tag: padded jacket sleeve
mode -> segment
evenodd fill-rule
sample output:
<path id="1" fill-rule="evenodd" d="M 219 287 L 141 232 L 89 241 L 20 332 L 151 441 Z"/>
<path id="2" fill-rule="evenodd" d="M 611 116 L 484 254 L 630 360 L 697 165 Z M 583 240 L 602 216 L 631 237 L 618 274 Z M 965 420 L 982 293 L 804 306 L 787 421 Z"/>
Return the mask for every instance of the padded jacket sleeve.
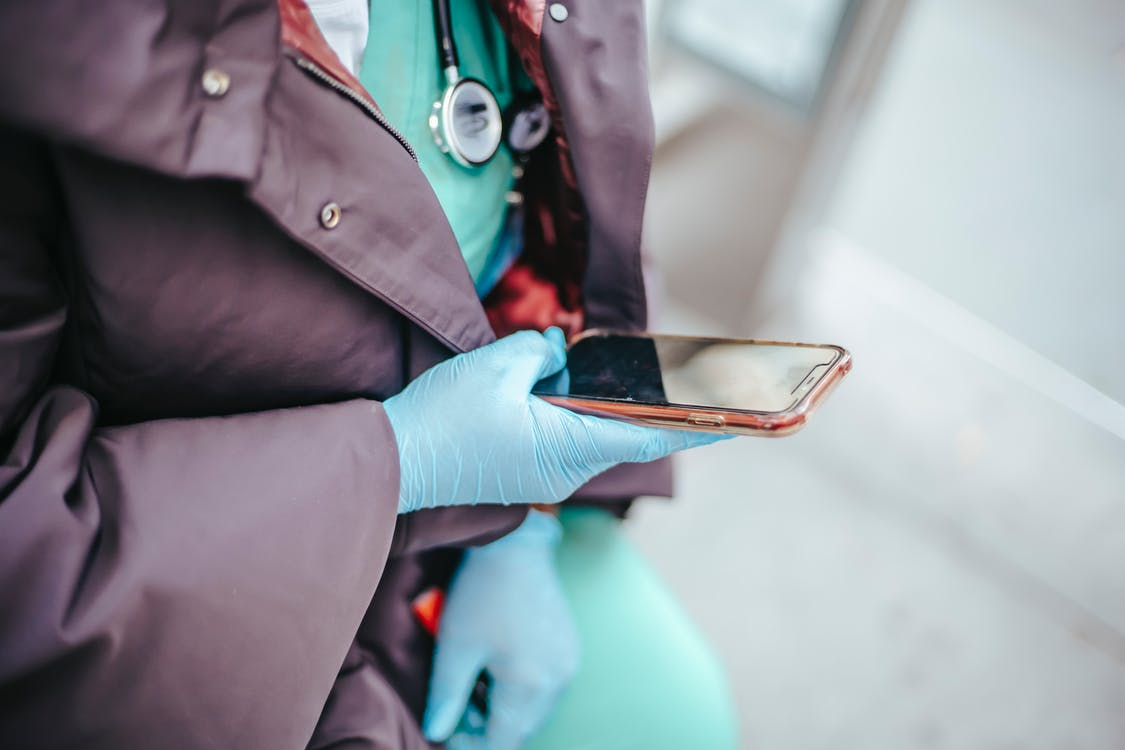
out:
<path id="1" fill-rule="evenodd" d="M 158 421 L 101 429 L 94 398 L 70 386 L 50 386 L 50 373 L 68 313 L 48 253 L 60 220 L 43 154 L 32 139 L 0 130 L 0 454 L 0 747 L 192 747 L 302 747 L 308 742 L 384 568 L 396 521 L 399 469 L 393 433 L 380 405 L 364 400 L 227 417 Z"/>

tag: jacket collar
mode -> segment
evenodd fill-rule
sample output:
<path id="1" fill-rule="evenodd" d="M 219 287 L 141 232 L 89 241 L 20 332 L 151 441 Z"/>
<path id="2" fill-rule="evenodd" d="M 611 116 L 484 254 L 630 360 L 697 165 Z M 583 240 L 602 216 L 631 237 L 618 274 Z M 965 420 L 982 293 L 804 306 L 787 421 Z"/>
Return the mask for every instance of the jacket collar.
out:
<path id="1" fill-rule="evenodd" d="M 279 0 L 283 51 L 305 71 L 282 65 L 279 76 L 313 75 L 325 88 L 316 106 L 333 109 L 334 124 L 331 137 L 306 123 L 307 105 L 278 96 L 271 103 L 273 137 L 268 139 L 261 169 L 250 194 L 309 249 L 356 284 L 382 299 L 453 349 L 464 351 L 483 345 L 494 338 L 456 240 L 437 199 L 410 152 L 387 125 L 369 93 L 342 64 L 323 37 L 304 0 Z M 286 128 L 298 129 L 323 158 L 303 165 L 301 175 L 289 173 L 284 144 Z M 342 208 L 339 226 L 328 230 L 318 221 L 321 208 L 332 201 Z M 382 136 L 362 118 L 379 119 Z"/>
<path id="2" fill-rule="evenodd" d="M 372 107 L 376 107 L 375 101 L 358 80 L 341 62 L 321 32 L 305 0 L 278 0 L 281 28 L 281 38 L 282 44 L 314 63 L 340 84 L 350 89 Z"/>

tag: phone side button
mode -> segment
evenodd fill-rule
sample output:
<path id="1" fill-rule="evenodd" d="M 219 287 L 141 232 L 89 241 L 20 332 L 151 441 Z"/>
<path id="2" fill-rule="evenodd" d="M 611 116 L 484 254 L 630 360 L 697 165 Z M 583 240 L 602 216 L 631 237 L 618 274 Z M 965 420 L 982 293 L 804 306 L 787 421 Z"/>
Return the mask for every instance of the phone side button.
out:
<path id="1" fill-rule="evenodd" d="M 725 420 L 722 416 L 707 414 L 689 414 L 685 420 L 687 424 L 702 427 L 723 427 L 725 424 Z"/>

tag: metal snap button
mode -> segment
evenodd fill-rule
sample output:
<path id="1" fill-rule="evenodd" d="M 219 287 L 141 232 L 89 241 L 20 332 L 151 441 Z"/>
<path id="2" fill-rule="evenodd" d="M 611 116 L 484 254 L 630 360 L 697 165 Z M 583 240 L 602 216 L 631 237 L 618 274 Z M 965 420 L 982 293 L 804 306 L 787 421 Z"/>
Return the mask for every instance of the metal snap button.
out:
<path id="1" fill-rule="evenodd" d="M 334 202 L 329 202 L 322 207 L 319 216 L 320 223 L 326 229 L 333 229 L 339 224 L 342 212 L 340 206 Z"/>
<path id="2" fill-rule="evenodd" d="M 566 21 L 569 15 L 567 7 L 560 3 L 552 3 L 548 9 L 549 14 L 553 20 L 560 23 Z"/>
<path id="3" fill-rule="evenodd" d="M 214 98 L 222 97 L 228 91 L 230 84 L 230 76 L 222 70 L 216 68 L 212 68 L 205 71 L 202 76 L 201 83 L 203 90 L 207 96 Z"/>

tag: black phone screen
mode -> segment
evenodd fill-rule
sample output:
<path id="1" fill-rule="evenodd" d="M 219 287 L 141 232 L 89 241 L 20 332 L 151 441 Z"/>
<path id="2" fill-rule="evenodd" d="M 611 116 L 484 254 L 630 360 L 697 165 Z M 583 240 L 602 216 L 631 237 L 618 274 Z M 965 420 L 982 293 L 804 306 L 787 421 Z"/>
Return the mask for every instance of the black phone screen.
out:
<path id="1" fill-rule="evenodd" d="M 782 412 L 792 407 L 828 372 L 842 354 L 836 347 L 653 335 L 649 336 L 610 333 L 585 336 L 570 346 L 565 370 L 537 384 L 534 393 L 579 398 L 758 412 Z"/>

